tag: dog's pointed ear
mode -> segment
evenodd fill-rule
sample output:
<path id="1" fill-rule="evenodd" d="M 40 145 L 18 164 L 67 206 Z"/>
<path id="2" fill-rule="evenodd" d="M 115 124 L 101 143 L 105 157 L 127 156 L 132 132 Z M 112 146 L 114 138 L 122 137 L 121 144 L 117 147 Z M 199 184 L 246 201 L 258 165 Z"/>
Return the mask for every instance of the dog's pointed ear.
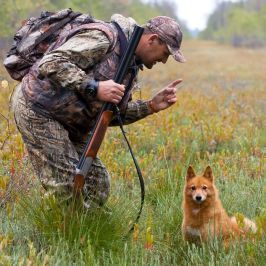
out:
<path id="1" fill-rule="evenodd" d="M 210 166 L 207 166 L 204 172 L 203 176 L 208 179 L 212 182 L 213 180 L 213 175 L 212 170 Z"/>
<path id="2" fill-rule="evenodd" d="M 191 167 L 193 166 L 189 166 L 187 170 L 186 180 L 188 181 L 190 179 L 196 176 L 196 175 L 193 168 Z"/>

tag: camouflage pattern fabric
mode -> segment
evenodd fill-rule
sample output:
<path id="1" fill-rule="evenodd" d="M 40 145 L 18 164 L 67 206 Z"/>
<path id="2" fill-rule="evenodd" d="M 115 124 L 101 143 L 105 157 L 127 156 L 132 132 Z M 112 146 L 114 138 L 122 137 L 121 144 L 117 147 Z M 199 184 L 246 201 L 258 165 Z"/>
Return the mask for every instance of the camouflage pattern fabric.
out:
<path id="1" fill-rule="evenodd" d="M 72 194 L 73 180 L 75 172 L 75 168 L 84 149 L 88 134 L 92 130 L 103 103 L 97 99 L 87 95 L 83 85 L 89 79 L 107 80 L 113 79 L 119 63 L 120 49 L 119 44 L 116 40 L 117 34 L 115 26 L 111 24 L 107 26 L 103 23 L 92 23 L 79 29 L 80 31 L 65 42 L 62 41 L 69 33 L 59 38 L 63 43 L 43 57 L 41 61 L 36 63 L 22 81 L 13 98 L 15 119 L 18 128 L 21 133 L 35 170 L 44 187 L 60 195 L 68 196 Z M 110 188 L 110 177 L 102 162 L 97 158 L 93 163 L 89 173 L 85 178 L 85 184 L 83 192 L 86 206 L 90 206 L 91 201 L 102 204 L 107 200 Z M 128 102 L 122 112 L 123 124 L 129 124 L 145 117 L 150 114 L 147 102 L 142 100 L 132 101 L 130 92 Z M 128 23 L 121 22 L 127 19 L 119 17 L 119 22 L 123 27 L 131 25 L 130 31 L 123 28 L 128 38 L 132 30 L 132 20 Z M 127 84 L 130 76 L 129 72 L 122 83 Z M 117 121 L 114 117 L 111 126 L 118 125 Z M 133 81 L 132 90 L 136 84 L 136 80 Z"/>
<path id="2" fill-rule="evenodd" d="M 34 169 L 44 188 L 53 193 L 61 199 L 66 199 L 72 196 L 73 179 L 75 172 L 75 167 L 79 160 L 83 151 L 85 144 L 84 142 L 74 143 L 69 140 L 68 133 L 61 124 L 54 120 L 37 113 L 26 102 L 19 85 L 13 98 L 13 107 L 15 115 L 15 120 L 19 130 L 21 133 Z M 85 178 L 85 183 L 83 191 L 84 204 L 87 208 L 93 202 L 100 205 L 104 204 L 108 197 L 110 189 L 110 176 L 100 159 L 96 158 L 93 162 L 92 166 L 88 174 Z"/>
<path id="3" fill-rule="evenodd" d="M 175 19 L 169 17 L 163 16 L 158 16 L 156 17 L 151 19 L 147 22 L 146 27 L 152 32 L 158 34 L 161 40 L 165 42 L 166 43 L 169 50 L 175 60 L 182 63 L 186 62 L 186 60 L 180 49 L 182 41 L 183 34 L 179 25 Z"/>
<path id="4" fill-rule="evenodd" d="M 95 28 L 77 34 L 56 49 L 45 55 L 41 61 L 33 66 L 29 73 L 24 78 L 22 82 L 22 89 L 27 100 L 34 103 L 33 108 L 39 113 L 46 115 L 51 115 L 54 119 L 58 121 L 69 131 L 71 140 L 79 140 L 85 137 L 92 128 L 96 121 L 97 116 L 104 102 L 87 95 L 83 85 L 89 79 L 106 80 L 114 78 L 119 62 L 120 51 L 119 42 L 116 42 L 115 48 L 110 52 L 108 52 L 113 45 L 110 40 L 102 30 L 96 30 Z M 132 123 L 149 115 L 147 103 L 139 100 L 132 105 L 126 105 L 121 110 L 125 124 Z M 122 84 L 128 84 L 131 75 L 129 71 Z M 129 93 L 127 101 L 131 101 L 131 93 Z M 137 84 L 134 80 L 131 90 Z M 135 107 L 131 110 L 131 106 Z"/>

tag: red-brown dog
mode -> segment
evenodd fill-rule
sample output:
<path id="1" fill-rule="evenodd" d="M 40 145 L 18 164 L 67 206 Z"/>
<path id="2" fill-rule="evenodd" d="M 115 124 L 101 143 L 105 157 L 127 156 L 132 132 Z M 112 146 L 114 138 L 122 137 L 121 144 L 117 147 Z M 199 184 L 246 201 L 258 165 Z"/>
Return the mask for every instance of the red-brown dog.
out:
<path id="1" fill-rule="evenodd" d="M 202 175 L 196 175 L 192 167 L 189 166 L 186 177 L 186 182 L 183 194 L 183 218 L 182 231 L 184 239 L 190 242 L 199 243 L 215 237 L 221 237 L 223 240 L 225 245 L 227 246 L 230 239 L 237 237 L 239 237 L 249 231 L 256 232 L 256 227 L 255 223 L 246 218 L 244 218 L 242 227 L 238 226 L 237 222 L 235 217 L 229 217 L 224 209 L 218 196 L 218 192 L 214 184 L 214 180 L 212 170 L 210 166 L 208 166 Z"/>

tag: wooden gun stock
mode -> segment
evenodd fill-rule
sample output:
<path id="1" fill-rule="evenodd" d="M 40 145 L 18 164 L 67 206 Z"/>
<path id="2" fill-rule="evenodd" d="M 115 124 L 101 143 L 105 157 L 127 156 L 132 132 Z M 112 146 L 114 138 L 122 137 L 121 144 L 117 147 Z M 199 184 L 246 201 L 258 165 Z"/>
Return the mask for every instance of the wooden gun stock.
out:
<path id="1" fill-rule="evenodd" d="M 112 118 L 113 112 L 108 110 L 103 112 L 97 125 L 95 130 L 95 134 L 93 134 L 90 144 L 86 152 L 86 157 L 90 157 L 95 158 L 102 142 L 104 138 L 106 132 Z"/>
<path id="2" fill-rule="evenodd" d="M 91 138 L 86 147 L 84 156 L 85 156 L 84 164 L 80 167 L 76 169 L 76 174 L 74 180 L 74 192 L 76 196 L 78 192 L 79 193 L 80 193 L 84 185 L 85 181 L 85 176 L 87 173 L 92 163 L 93 159 L 95 159 L 104 137 L 113 115 L 113 111 L 107 110 L 101 113 L 98 123 L 96 125 L 94 133 Z"/>
<path id="3" fill-rule="evenodd" d="M 110 103 L 104 103 L 91 136 L 87 142 L 86 147 L 78 164 L 76 168 L 76 173 L 74 179 L 74 194 L 76 195 L 80 194 L 83 188 L 85 182 L 85 178 L 90 168 L 93 161 L 96 157 L 101 144 L 104 138 L 107 129 L 112 119 L 114 110 L 116 106 Z M 135 26 L 134 30 L 125 53 L 124 54 L 120 63 L 114 79 L 115 82 L 121 84 L 124 79 L 125 75 L 127 74 L 128 68 L 133 58 L 138 44 L 144 29 L 138 26 Z"/>

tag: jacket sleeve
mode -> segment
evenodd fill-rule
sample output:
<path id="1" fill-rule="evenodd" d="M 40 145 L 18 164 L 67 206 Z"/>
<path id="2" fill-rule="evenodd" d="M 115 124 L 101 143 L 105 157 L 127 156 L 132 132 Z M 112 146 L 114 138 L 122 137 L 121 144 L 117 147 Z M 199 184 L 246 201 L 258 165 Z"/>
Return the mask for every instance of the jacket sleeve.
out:
<path id="1" fill-rule="evenodd" d="M 122 120 L 125 125 L 133 123 L 137 121 L 146 117 L 147 116 L 152 114 L 148 106 L 148 101 L 142 100 L 137 100 L 135 101 L 130 101 L 127 106 L 125 113 L 121 115 Z M 110 125 L 111 126 L 118 126 L 119 124 L 117 118 L 115 117 L 112 121 Z"/>
<path id="2" fill-rule="evenodd" d="M 94 66 L 96 64 L 105 56 L 110 47 L 110 43 L 106 35 L 101 30 L 87 30 L 78 34 L 71 38 L 61 46 L 45 55 L 39 63 L 39 72 L 41 76 L 46 77 L 56 86 L 64 87 L 70 90 L 75 90 L 81 93 L 82 95 L 85 94 L 84 87 L 84 83 L 86 82 L 87 76 L 84 70 Z"/>

